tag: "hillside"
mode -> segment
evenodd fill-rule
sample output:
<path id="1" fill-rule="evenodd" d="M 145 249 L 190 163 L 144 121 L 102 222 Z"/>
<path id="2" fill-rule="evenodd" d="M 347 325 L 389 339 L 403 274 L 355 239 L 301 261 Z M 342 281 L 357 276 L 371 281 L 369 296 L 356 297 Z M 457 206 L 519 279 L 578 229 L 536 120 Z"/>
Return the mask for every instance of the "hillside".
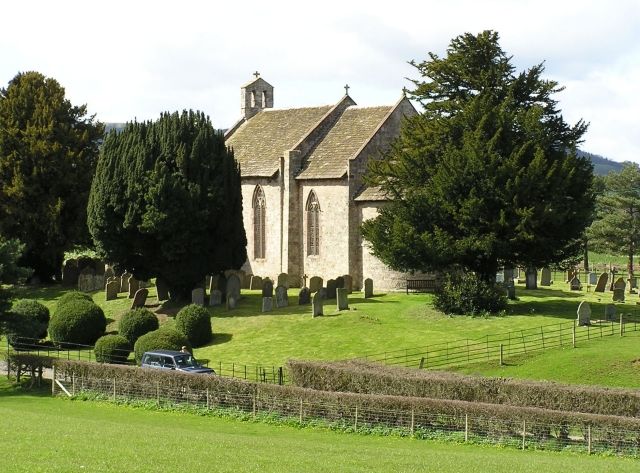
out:
<path id="1" fill-rule="evenodd" d="M 623 164 L 609 159 L 602 156 L 590 153 L 582 150 L 578 150 L 578 154 L 581 156 L 584 156 L 590 159 L 594 167 L 594 175 L 605 175 L 611 172 L 618 172 L 623 168 Z"/>

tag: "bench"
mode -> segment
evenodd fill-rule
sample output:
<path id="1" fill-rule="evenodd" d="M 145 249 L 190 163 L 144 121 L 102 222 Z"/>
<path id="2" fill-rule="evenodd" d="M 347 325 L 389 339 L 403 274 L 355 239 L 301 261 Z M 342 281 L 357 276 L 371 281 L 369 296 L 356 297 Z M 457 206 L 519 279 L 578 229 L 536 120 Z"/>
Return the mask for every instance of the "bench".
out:
<path id="1" fill-rule="evenodd" d="M 408 294 L 410 290 L 416 292 L 432 292 L 436 290 L 436 279 L 414 279 L 412 280 L 406 280 L 406 293 Z"/>

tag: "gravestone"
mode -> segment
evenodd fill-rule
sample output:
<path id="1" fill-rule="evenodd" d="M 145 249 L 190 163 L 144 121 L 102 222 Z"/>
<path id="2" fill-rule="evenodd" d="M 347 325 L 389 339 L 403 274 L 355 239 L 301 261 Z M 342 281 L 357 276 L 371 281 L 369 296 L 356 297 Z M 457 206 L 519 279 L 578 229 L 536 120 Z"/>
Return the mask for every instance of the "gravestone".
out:
<path id="1" fill-rule="evenodd" d="M 310 289 L 306 287 L 304 287 L 299 291 L 298 300 L 298 305 L 306 305 L 310 303 L 311 301 L 311 296 Z"/>
<path id="2" fill-rule="evenodd" d="M 369 298 L 373 297 L 373 281 L 371 278 L 367 278 L 364 282 L 364 296 L 365 298 Z"/>
<path id="3" fill-rule="evenodd" d="M 277 286 L 281 286 L 286 288 L 287 290 L 289 287 L 289 277 L 287 273 L 280 273 L 277 278 Z"/>
<path id="4" fill-rule="evenodd" d="M 267 278 L 263 280 L 262 291 L 262 296 L 272 298 L 273 296 L 273 282 L 268 278 Z"/>
<path id="5" fill-rule="evenodd" d="M 591 309 L 589 303 L 583 300 L 579 305 L 577 311 L 577 320 L 576 322 L 578 326 L 590 325 Z"/>
<path id="6" fill-rule="evenodd" d="M 575 291 L 581 290 L 581 283 L 577 276 L 574 276 L 570 282 L 570 290 Z"/>
<path id="7" fill-rule="evenodd" d="M 140 289 L 140 285 L 139 281 L 132 276 L 131 276 L 128 281 L 129 291 L 128 298 L 133 299 L 135 295 L 136 292 Z"/>
<path id="8" fill-rule="evenodd" d="M 275 290 L 276 306 L 278 308 L 286 307 L 290 304 L 288 304 L 288 299 L 287 288 L 284 286 L 278 285 Z"/>
<path id="9" fill-rule="evenodd" d="M 343 276 L 340 276 L 335 279 L 335 281 L 336 289 L 340 288 L 344 288 L 344 285 L 345 281 Z"/>
<path id="10" fill-rule="evenodd" d="M 551 284 L 551 272 L 549 268 L 542 268 L 541 273 L 540 286 L 550 286 Z"/>
<path id="11" fill-rule="evenodd" d="M 604 272 L 605 273 L 601 273 L 599 277 L 596 285 L 595 292 L 603 292 L 606 290 L 608 279 L 608 273 Z"/>
<path id="12" fill-rule="evenodd" d="M 575 269 L 571 269 L 567 271 L 567 278 L 566 282 L 570 283 L 578 274 L 578 271 Z"/>
<path id="13" fill-rule="evenodd" d="M 327 280 L 326 293 L 326 298 L 329 299 L 335 299 L 336 297 L 336 290 L 337 288 L 336 281 L 332 279 Z"/>
<path id="14" fill-rule="evenodd" d="M 617 309 L 615 305 L 613 304 L 607 304 L 605 307 L 605 320 L 616 320 Z"/>
<path id="15" fill-rule="evenodd" d="M 505 285 L 506 290 L 507 292 L 507 296 L 509 300 L 516 300 L 516 289 L 515 285 L 514 280 L 511 280 L 510 282 Z"/>
<path id="16" fill-rule="evenodd" d="M 205 292 L 203 288 L 199 287 L 192 290 L 191 297 L 191 299 L 192 303 L 197 305 L 204 306 L 204 296 Z"/>
<path id="17" fill-rule="evenodd" d="M 597 273 L 591 272 L 590 272 L 588 276 L 589 285 L 596 285 L 598 281 L 598 277 Z"/>
<path id="18" fill-rule="evenodd" d="M 322 277 L 314 276 L 310 278 L 309 283 L 309 292 L 314 293 L 320 290 L 323 286 L 323 281 Z"/>
<path id="19" fill-rule="evenodd" d="M 250 290 L 261 290 L 263 286 L 263 281 L 261 277 L 259 276 L 253 276 L 251 277 L 250 286 Z"/>
<path id="20" fill-rule="evenodd" d="M 351 276 L 349 275 L 345 275 L 343 276 L 344 280 L 344 286 L 343 286 L 347 291 L 348 294 L 351 294 L 353 291 L 353 280 Z"/>
<path id="21" fill-rule="evenodd" d="M 79 274 L 78 263 L 77 259 L 68 259 L 64 264 L 62 270 L 62 283 L 67 286 L 76 286 L 78 283 Z"/>
<path id="22" fill-rule="evenodd" d="M 500 272 L 496 273 L 496 283 L 504 283 L 504 274 L 502 271 L 498 271 Z"/>
<path id="23" fill-rule="evenodd" d="M 273 307 L 273 298 L 271 297 L 263 297 L 262 300 L 262 312 L 268 312 L 272 311 Z"/>
<path id="24" fill-rule="evenodd" d="M 317 291 L 313 296 L 312 301 L 312 317 L 322 316 L 323 314 L 323 298 L 322 293 L 321 291 Z"/>
<path id="25" fill-rule="evenodd" d="M 239 300 L 240 300 L 241 284 L 240 279 L 237 274 L 231 274 L 228 278 L 226 288 L 227 290 L 226 295 L 227 309 L 235 309 Z"/>
<path id="26" fill-rule="evenodd" d="M 78 286 L 78 290 L 82 292 L 90 292 L 94 290 L 94 277 L 95 273 L 93 268 L 87 267 L 80 274 L 77 282 Z"/>
<path id="27" fill-rule="evenodd" d="M 348 299 L 347 295 L 348 293 L 346 288 L 337 288 L 336 290 L 337 310 L 341 311 L 342 310 L 348 310 L 349 308 L 348 303 Z"/>
<path id="28" fill-rule="evenodd" d="M 132 301 L 131 309 L 140 308 L 145 306 L 146 300 L 148 296 L 148 289 L 146 288 L 140 288 L 142 289 L 138 289 L 134 295 L 133 302 Z"/>
<path id="29" fill-rule="evenodd" d="M 117 299 L 118 292 L 120 281 L 119 283 L 119 279 L 114 279 L 107 283 L 105 291 L 106 292 L 105 296 L 105 300 L 108 301 L 112 300 Z"/>
<path id="30" fill-rule="evenodd" d="M 222 294 L 220 290 L 216 289 L 215 289 L 210 292 L 209 305 L 213 307 L 221 305 L 222 301 Z"/>
<path id="31" fill-rule="evenodd" d="M 620 277 L 614 282 L 613 288 L 616 289 L 620 289 L 624 290 L 626 287 L 626 282 L 625 284 L 624 278 Z"/>
<path id="32" fill-rule="evenodd" d="M 121 283 L 120 292 L 124 292 L 128 293 L 129 291 L 129 278 L 133 275 L 130 273 L 126 272 L 121 275 Z"/>
<path id="33" fill-rule="evenodd" d="M 160 301 L 164 301 L 169 299 L 169 290 L 168 286 L 162 278 L 158 277 L 156 279 L 157 299 Z"/>
<path id="34" fill-rule="evenodd" d="M 615 288 L 615 286 L 613 290 L 613 294 L 612 298 L 613 302 L 624 302 L 625 300 L 625 292 L 624 288 Z"/>
<path id="35" fill-rule="evenodd" d="M 316 292 L 319 293 L 320 293 L 323 300 L 327 299 L 327 289 L 323 287 Z"/>

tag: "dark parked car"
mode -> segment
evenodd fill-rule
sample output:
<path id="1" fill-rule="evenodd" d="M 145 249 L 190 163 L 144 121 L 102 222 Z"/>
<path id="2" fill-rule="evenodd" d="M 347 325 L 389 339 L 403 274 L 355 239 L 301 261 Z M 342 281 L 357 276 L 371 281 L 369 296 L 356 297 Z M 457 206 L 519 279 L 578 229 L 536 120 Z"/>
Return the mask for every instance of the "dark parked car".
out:
<path id="1" fill-rule="evenodd" d="M 213 369 L 203 366 L 189 353 L 167 350 L 157 350 L 144 353 L 141 362 L 141 367 L 169 370 L 175 370 L 192 373 L 215 374 Z"/>

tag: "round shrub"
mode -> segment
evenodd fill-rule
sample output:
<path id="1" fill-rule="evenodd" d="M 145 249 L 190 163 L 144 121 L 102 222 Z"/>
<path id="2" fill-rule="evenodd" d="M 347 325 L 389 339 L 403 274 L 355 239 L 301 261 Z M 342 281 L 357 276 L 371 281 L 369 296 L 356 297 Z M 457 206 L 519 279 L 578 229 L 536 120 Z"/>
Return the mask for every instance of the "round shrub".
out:
<path id="1" fill-rule="evenodd" d="M 159 323 L 157 317 L 152 312 L 147 309 L 142 308 L 138 308 L 129 311 L 123 315 L 119 322 L 119 334 L 128 340 L 131 347 L 135 344 L 136 340 L 141 336 L 147 333 L 159 329 Z"/>
<path id="2" fill-rule="evenodd" d="M 104 313 L 101 308 L 94 303 L 86 300 L 79 299 L 68 301 L 63 304 L 59 303 L 49 323 L 49 336 L 54 342 L 63 343 L 70 343 L 92 345 L 105 331 L 107 322 Z"/>
<path id="3" fill-rule="evenodd" d="M 106 335 L 99 338 L 95 343 L 94 352 L 96 361 L 104 363 L 111 363 L 122 364 L 126 362 L 131 352 L 129 341 L 124 337 L 120 335 Z"/>
<path id="4" fill-rule="evenodd" d="M 436 292 L 434 299 L 434 307 L 447 314 L 472 315 L 487 313 L 497 313 L 506 309 L 508 302 L 503 286 L 478 279 L 475 274 L 469 273 L 462 275 L 452 275 L 447 277 L 442 285 Z"/>
<path id="5" fill-rule="evenodd" d="M 15 302 L 12 306 L 10 311 L 13 315 L 12 322 L 15 322 L 14 330 L 10 330 L 14 336 L 37 339 L 45 338 L 47 334 L 47 330 L 50 318 L 50 313 L 48 308 L 38 301 L 29 299 L 22 299 Z"/>
<path id="6" fill-rule="evenodd" d="M 71 291 L 64 294 L 58 299 L 57 303 L 57 307 L 65 304 L 70 301 L 81 300 L 85 300 L 93 303 L 93 300 L 89 294 L 78 291 Z"/>
<path id="7" fill-rule="evenodd" d="M 134 351 L 136 362 L 140 363 L 142 356 L 145 352 L 163 349 L 179 351 L 184 345 L 191 351 L 191 346 L 186 336 L 174 329 L 170 328 L 162 328 L 143 335 L 135 342 Z"/>
<path id="8" fill-rule="evenodd" d="M 191 304 L 181 309 L 176 316 L 175 321 L 175 328 L 186 336 L 194 347 L 201 346 L 211 341 L 213 335 L 212 333 L 210 315 L 206 308 L 195 304 Z"/>

